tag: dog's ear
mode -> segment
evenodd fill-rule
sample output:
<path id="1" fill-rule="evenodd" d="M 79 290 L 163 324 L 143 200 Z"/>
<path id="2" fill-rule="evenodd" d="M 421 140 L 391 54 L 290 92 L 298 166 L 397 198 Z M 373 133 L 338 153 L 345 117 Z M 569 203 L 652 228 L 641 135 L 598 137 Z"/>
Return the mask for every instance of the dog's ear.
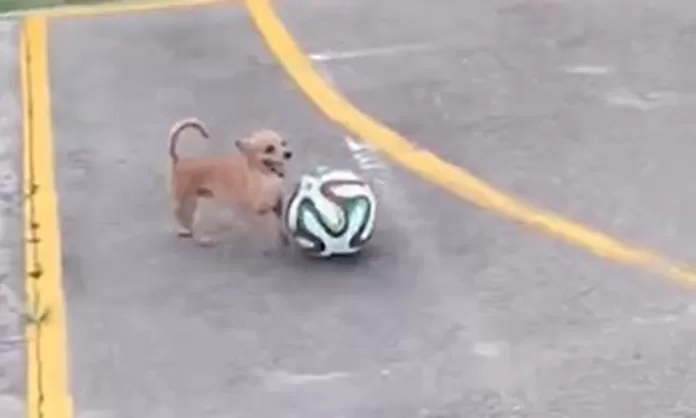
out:
<path id="1" fill-rule="evenodd" d="M 235 140 L 235 145 L 238 149 L 240 151 L 243 153 L 247 154 L 249 153 L 248 140 L 246 139 L 239 139 Z"/>

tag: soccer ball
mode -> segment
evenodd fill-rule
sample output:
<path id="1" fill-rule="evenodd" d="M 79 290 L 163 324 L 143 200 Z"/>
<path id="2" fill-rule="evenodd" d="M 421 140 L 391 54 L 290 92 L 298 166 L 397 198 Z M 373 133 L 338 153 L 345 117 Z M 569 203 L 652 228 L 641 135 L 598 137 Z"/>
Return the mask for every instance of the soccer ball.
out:
<path id="1" fill-rule="evenodd" d="M 337 255 L 357 254 L 371 237 L 375 227 L 376 209 L 376 200 L 372 189 L 356 174 L 349 170 L 320 167 L 311 173 L 303 175 L 288 199 L 284 214 L 284 222 L 294 241 L 309 254 L 319 257 L 329 257 Z"/>

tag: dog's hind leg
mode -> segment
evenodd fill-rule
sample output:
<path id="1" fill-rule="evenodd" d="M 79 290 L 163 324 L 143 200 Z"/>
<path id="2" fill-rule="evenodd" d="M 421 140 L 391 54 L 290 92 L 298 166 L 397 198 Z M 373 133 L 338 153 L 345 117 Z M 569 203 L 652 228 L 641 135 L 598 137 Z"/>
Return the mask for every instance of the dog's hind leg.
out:
<path id="1" fill-rule="evenodd" d="M 191 196 L 183 200 L 176 208 L 176 216 L 181 228 L 179 232 L 179 236 L 186 237 L 192 237 L 200 246 L 210 246 L 215 244 L 215 242 L 208 234 L 204 233 L 201 223 L 201 209 L 199 206 L 199 201 L 197 196 Z"/>
<path id="2" fill-rule="evenodd" d="M 282 217 L 283 213 L 282 209 L 283 209 L 282 201 L 280 198 L 272 207 L 268 207 L 258 211 L 256 213 L 255 219 L 258 224 L 263 227 L 266 238 L 272 240 L 268 249 L 270 252 L 271 248 L 285 247 L 289 245 L 289 240 L 286 231 L 285 231 Z"/>
<path id="3" fill-rule="evenodd" d="M 213 220 L 206 216 L 206 212 L 210 211 L 212 207 L 208 206 L 213 202 L 211 200 L 204 198 L 199 198 L 196 202 L 196 208 L 192 216 L 192 225 L 193 237 L 197 244 L 204 246 L 212 246 L 218 243 L 218 239 L 210 235 L 219 232 L 219 228 L 211 229 L 211 221 Z"/>
<path id="4" fill-rule="evenodd" d="M 181 200 L 176 202 L 175 215 L 179 225 L 178 234 L 181 237 L 193 237 L 194 233 L 193 229 L 194 225 L 197 206 L 197 198 L 194 196 L 190 197 L 186 197 Z"/>

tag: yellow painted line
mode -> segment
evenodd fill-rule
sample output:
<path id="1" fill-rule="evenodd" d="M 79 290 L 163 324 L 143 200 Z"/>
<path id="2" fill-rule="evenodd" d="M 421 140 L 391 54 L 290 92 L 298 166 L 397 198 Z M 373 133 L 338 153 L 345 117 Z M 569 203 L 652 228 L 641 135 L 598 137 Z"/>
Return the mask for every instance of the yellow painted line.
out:
<path id="1" fill-rule="evenodd" d="M 696 270 L 680 263 L 675 263 L 652 251 L 626 244 L 612 237 L 547 211 L 532 206 L 496 189 L 465 170 L 440 158 L 427 150 L 418 148 L 402 136 L 360 111 L 339 94 L 313 69 L 312 65 L 276 14 L 268 0 L 245 0 L 246 6 L 256 26 L 270 49 L 286 72 L 310 100 L 330 119 L 389 156 L 392 160 L 421 177 L 443 188 L 452 194 L 508 219 L 525 225 L 548 235 L 575 245 L 601 257 L 640 269 L 661 274 L 685 286 L 696 287 Z"/>
<path id="2" fill-rule="evenodd" d="M 46 21 L 44 17 L 27 17 L 22 27 L 20 43 L 20 63 L 23 118 L 23 188 L 26 194 L 24 202 L 24 232 L 27 239 L 24 247 L 26 278 L 26 300 L 29 319 L 26 328 L 27 350 L 27 405 L 29 418 L 72 418 L 72 403 L 68 383 L 66 327 L 61 262 L 61 243 L 57 195 L 54 177 L 54 161 L 48 75 Z"/>
<path id="3" fill-rule="evenodd" d="M 6 13 L 5 16 L 40 16 L 48 18 L 80 18 L 119 14 L 166 10 L 183 9 L 226 3 L 236 3 L 235 1 L 229 0 L 155 0 L 153 1 L 117 1 L 115 2 L 81 6 L 61 6 Z"/>

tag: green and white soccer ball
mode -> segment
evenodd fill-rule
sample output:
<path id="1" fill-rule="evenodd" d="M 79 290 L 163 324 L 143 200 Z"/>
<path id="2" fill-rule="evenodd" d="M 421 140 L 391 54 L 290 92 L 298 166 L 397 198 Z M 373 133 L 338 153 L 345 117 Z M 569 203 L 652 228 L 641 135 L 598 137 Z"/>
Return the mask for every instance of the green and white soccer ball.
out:
<path id="1" fill-rule="evenodd" d="M 372 189 L 355 173 L 349 170 L 321 167 L 311 173 L 303 175 L 286 203 L 284 215 L 285 225 L 294 241 L 309 254 L 320 257 L 330 257 L 336 255 L 346 255 L 358 253 L 371 237 L 375 228 L 376 212 L 376 200 Z"/>

